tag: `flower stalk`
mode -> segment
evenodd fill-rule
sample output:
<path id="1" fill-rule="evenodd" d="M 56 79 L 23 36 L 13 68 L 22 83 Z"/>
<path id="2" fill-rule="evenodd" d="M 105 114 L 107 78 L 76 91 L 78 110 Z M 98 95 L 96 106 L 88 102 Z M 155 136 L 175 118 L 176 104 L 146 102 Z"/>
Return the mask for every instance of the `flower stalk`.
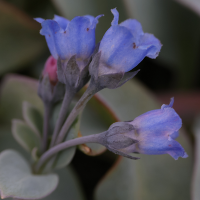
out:
<path id="1" fill-rule="evenodd" d="M 56 139 L 61 128 L 63 124 L 66 117 L 69 106 L 75 94 L 76 93 L 72 90 L 68 89 L 66 89 L 65 95 L 63 100 L 59 115 L 56 124 L 52 137 L 51 144 L 50 143 L 50 148 L 54 146 L 56 141 Z"/>
<path id="2" fill-rule="evenodd" d="M 85 107 L 87 103 L 92 97 L 95 93 L 101 90 L 101 88 L 97 87 L 98 86 L 92 83 L 94 82 L 91 81 L 87 89 L 75 106 L 69 115 L 62 128 L 57 138 L 56 143 L 57 144 L 61 143 L 66 136 L 67 133 L 74 120 L 75 120 L 78 115 Z"/>
<path id="3" fill-rule="evenodd" d="M 105 132 L 102 132 L 102 133 L 86 136 L 77 138 L 70 140 L 67 141 L 59 144 L 53 147 L 44 153 L 39 160 L 36 166 L 36 172 L 39 172 L 42 166 L 53 156 L 59 152 L 66 149 L 71 147 L 74 146 L 86 143 L 101 143 L 102 139 L 102 136 L 105 135 Z"/>

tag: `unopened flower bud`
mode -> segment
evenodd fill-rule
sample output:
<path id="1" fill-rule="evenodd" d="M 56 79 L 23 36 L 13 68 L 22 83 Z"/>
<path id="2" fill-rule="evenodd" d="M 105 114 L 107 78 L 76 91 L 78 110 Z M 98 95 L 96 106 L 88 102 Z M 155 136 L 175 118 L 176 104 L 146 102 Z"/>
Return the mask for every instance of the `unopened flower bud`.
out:
<path id="1" fill-rule="evenodd" d="M 63 84 L 58 81 L 57 74 L 57 60 L 52 56 L 50 56 L 47 60 L 45 64 L 45 66 L 39 81 L 38 92 L 38 94 L 41 98 L 46 104 L 50 104 L 55 103 L 59 101 L 63 98 L 65 92 L 65 88 Z"/>
<path id="2" fill-rule="evenodd" d="M 44 76 L 48 74 L 50 82 L 52 85 L 56 85 L 57 81 L 58 83 L 57 72 L 57 60 L 52 56 L 50 56 L 47 60 L 45 64 L 45 66 L 43 72 L 43 76 Z"/>

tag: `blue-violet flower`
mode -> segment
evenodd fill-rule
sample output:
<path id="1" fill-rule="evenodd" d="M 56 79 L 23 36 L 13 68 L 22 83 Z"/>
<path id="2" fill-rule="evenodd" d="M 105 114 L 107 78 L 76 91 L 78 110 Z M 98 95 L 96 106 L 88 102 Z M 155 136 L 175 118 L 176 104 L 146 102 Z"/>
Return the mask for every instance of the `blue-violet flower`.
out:
<path id="1" fill-rule="evenodd" d="M 72 56 L 76 55 L 76 58 L 80 68 L 86 67 L 85 66 L 93 52 L 95 47 L 95 29 L 99 19 L 103 15 L 100 15 L 95 18 L 92 16 L 87 15 L 85 16 L 78 16 L 74 18 L 70 21 L 62 17 L 55 15 L 54 19 L 52 20 L 49 19 L 45 20 L 41 18 L 34 18 L 37 22 L 41 23 L 42 27 L 40 34 L 45 36 L 47 44 L 52 55 L 56 59 L 69 60 Z"/>
<path id="2" fill-rule="evenodd" d="M 161 45 L 160 41 L 151 34 L 143 32 L 141 24 L 137 20 L 133 19 L 128 19 L 118 25 L 119 14 L 116 8 L 111 10 L 114 16 L 111 26 L 107 31 L 103 37 L 100 44 L 99 51 L 101 55 L 99 63 L 99 75 L 111 73 L 121 72 L 125 73 L 131 70 L 139 64 L 146 56 L 150 58 L 156 58 L 160 51 L 162 45 Z"/>
<path id="3" fill-rule="evenodd" d="M 174 101 L 173 97 L 169 105 L 162 105 L 161 109 L 153 110 L 145 113 L 137 117 L 131 122 L 119 122 L 115 123 L 110 127 L 106 136 L 106 140 L 105 146 L 110 150 L 123 156 L 135 159 L 135 158 L 130 156 L 129 153 L 138 153 L 152 155 L 168 154 L 172 156 L 176 160 L 180 157 L 184 158 L 188 157 L 182 146 L 175 140 L 178 136 L 178 132 L 182 125 L 182 120 L 172 107 Z M 130 127 L 132 124 L 132 128 Z"/>

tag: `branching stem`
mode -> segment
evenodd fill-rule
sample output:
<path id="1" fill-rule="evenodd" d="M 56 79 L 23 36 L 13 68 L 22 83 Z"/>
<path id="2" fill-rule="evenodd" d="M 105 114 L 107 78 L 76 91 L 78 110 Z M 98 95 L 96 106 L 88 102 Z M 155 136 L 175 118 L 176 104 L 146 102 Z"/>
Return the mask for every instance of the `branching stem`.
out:
<path id="1" fill-rule="evenodd" d="M 56 143 L 57 144 L 61 143 L 66 136 L 67 133 L 74 120 L 75 120 L 78 115 L 85 107 L 87 103 L 92 97 L 95 93 L 99 91 L 95 84 L 91 84 L 91 81 L 87 89 L 75 106 L 69 115 L 62 128 L 57 138 Z"/>

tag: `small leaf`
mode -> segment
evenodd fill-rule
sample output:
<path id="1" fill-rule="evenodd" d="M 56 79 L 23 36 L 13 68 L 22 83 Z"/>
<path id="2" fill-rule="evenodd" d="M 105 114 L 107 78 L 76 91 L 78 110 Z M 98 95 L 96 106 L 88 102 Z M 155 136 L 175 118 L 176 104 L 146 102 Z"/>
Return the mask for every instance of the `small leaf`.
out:
<path id="1" fill-rule="evenodd" d="M 42 135 L 43 123 L 43 118 L 41 114 L 37 108 L 32 105 L 28 102 L 23 102 L 22 108 L 23 112 L 23 117 L 26 122 L 34 131 L 39 137 Z"/>
<path id="2" fill-rule="evenodd" d="M 13 135 L 16 140 L 23 148 L 29 152 L 31 152 L 36 146 L 39 150 L 40 148 L 40 139 L 36 133 L 24 122 L 20 120 L 13 120 L 12 123 L 12 131 Z"/>
<path id="3" fill-rule="evenodd" d="M 39 160 L 39 158 L 38 153 L 39 155 L 38 148 L 36 147 L 34 147 L 31 152 L 31 153 L 33 160 L 34 162 L 35 160 L 35 162 Z"/>
<path id="4" fill-rule="evenodd" d="M 13 150 L 4 150 L 0 155 L 0 184 L 1 198 L 14 197 L 12 198 L 21 199 L 39 199 L 43 198 L 51 193 L 57 187 L 58 181 L 58 177 L 56 174 L 40 175 L 33 175 L 30 168 L 28 164 L 23 158 L 20 154 Z"/>

